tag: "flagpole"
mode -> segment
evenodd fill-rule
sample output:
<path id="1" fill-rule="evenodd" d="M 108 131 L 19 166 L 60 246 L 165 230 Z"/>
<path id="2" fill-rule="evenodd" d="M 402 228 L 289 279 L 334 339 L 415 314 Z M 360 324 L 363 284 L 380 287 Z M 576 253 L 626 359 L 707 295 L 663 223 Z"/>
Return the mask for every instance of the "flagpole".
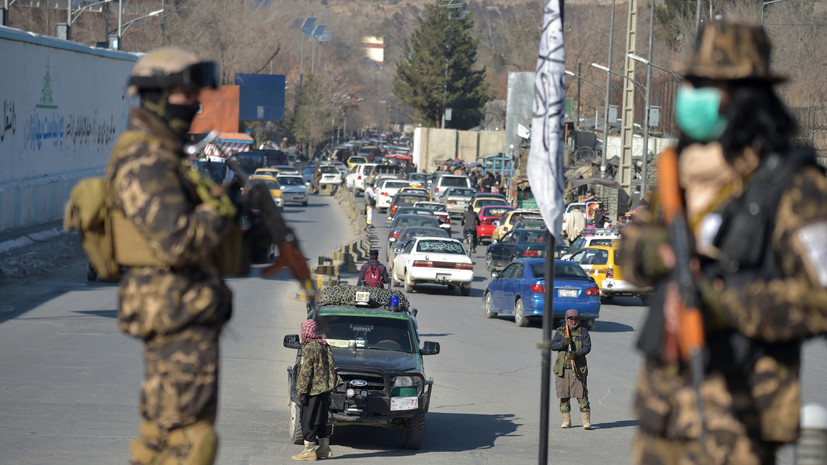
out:
<path id="1" fill-rule="evenodd" d="M 546 257 L 544 267 L 545 290 L 544 295 L 544 304 L 542 322 L 542 348 L 541 355 L 542 359 L 541 380 L 541 404 L 539 464 L 544 465 L 548 463 L 548 449 L 549 421 L 551 400 L 550 396 L 551 364 L 551 343 L 553 320 L 553 294 L 554 288 L 555 238 L 550 232 L 546 230 Z"/>

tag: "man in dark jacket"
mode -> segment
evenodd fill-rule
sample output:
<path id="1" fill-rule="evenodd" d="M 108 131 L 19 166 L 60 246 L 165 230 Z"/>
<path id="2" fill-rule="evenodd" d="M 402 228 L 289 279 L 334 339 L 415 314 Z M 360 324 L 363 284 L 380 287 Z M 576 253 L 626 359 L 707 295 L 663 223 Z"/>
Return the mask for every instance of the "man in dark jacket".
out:
<path id="1" fill-rule="evenodd" d="M 384 288 L 386 284 L 390 282 L 387 270 L 385 266 L 378 261 L 378 250 L 374 249 L 369 252 L 369 260 L 361 267 L 357 284 L 363 286 Z"/>
<path id="2" fill-rule="evenodd" d="M 588 372 L 586 358 L 591 349 L 589 331 L 580 325 L 579 313 L 573 309 L 569 309 L 565 314 L 565 324 L 558 328 L 552 339 L 551 349 L 558 352 L 553 371 L 557 377 L 555 382 L 557 395 L 560 400 L 560 410 L 564 419 L 561 428 L 571 428 L 571 407 L 569 402 L 571 397 L 577 398 L 582 416 L 584 429 L 591 429 L 590 418 L 590 407 L 586 379 Z"/>
<path id="3" fill-rule="evenodd" d="M 473 205 L 469 205 L 467 209 L 463 214 L 462 220 L 463 232 L 463 239 L 468 234 L 470 234 L 472 238 L 470 248 L 471 253 L 475 252 L 477 241 L 476 227 L 480 224 L 479 218 L 473 209 Z"/>

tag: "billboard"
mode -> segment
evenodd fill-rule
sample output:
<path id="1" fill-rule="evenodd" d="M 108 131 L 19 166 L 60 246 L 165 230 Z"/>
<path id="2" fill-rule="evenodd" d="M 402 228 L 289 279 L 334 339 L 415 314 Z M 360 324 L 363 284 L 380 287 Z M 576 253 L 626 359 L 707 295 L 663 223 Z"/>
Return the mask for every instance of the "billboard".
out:
<path id="1" fill-rule="evenodd" d="M 280 121 L 284 119 L 286 75 L 244 74 L 236 74 L 235 85 L 239 85 L 239 120 L 250 121 Z"/>

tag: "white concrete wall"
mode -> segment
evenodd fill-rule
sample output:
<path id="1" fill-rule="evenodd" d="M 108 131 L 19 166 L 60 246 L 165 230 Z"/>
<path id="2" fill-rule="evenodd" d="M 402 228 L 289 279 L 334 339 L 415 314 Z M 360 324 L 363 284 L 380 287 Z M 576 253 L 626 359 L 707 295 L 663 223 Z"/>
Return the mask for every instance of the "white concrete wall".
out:
<path id="1" fill-rule="evenodd" d="M 63 207 L 74 184 L 83 177 L 102 174 L 114 143 L 127 124 L 130 99 L 127 93 L 127 79 L 137 57 L 132 54 L 93 48 L 77 43 L 32 34 L 0 26 L 0 231 L 62 219 Z"/>

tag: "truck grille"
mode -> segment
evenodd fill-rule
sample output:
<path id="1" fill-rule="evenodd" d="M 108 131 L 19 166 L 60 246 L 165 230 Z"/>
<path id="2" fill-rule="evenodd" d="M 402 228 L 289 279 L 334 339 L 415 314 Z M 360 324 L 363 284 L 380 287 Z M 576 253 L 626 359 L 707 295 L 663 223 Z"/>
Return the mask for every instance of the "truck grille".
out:
<path id="1" fill-rule="evenodd" d="M 384 379 L 381 375 L 370 373 L 348 373 L 339 372 L 340 375 L 344 381 L 344 384 L 337 390 L 341 391 L 345 391 L 349 388 L 355 389 L 358 391 L 364 390 L 370 392 L 384 392 L 386 384 Z M 363 381 L 367 383 L 363 386 L 359 386 L 355 384 L 363 384 L 358 381 Z"/>

